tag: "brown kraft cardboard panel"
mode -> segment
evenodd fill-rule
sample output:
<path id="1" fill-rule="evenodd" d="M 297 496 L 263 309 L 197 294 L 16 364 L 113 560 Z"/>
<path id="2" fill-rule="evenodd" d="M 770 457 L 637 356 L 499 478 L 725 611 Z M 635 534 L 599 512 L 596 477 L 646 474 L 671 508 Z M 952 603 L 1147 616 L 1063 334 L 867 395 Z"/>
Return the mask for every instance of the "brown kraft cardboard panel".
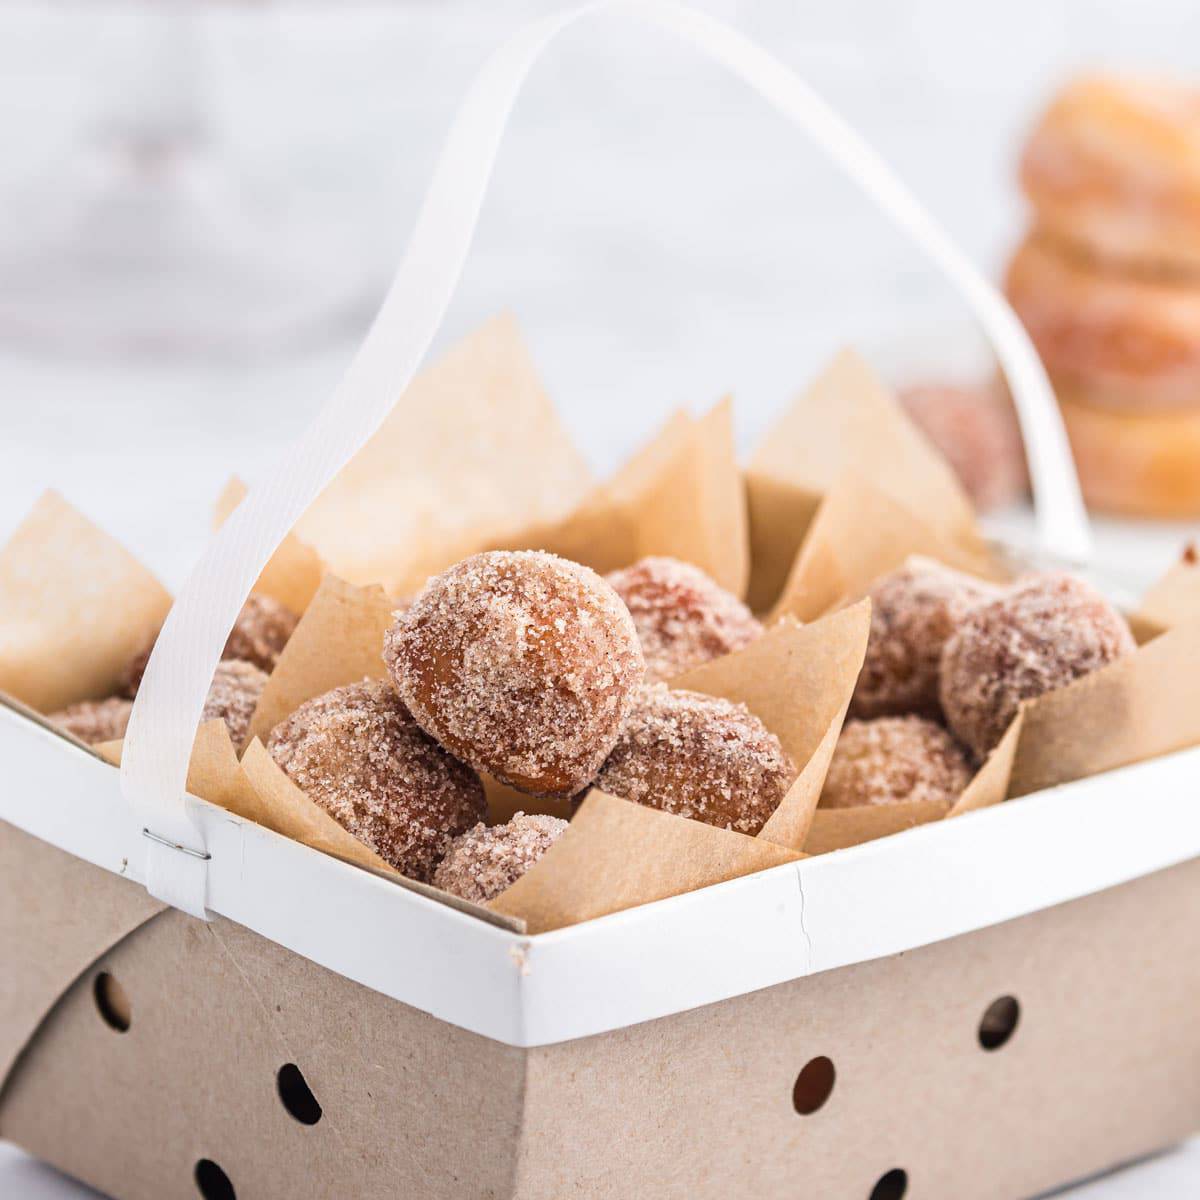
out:
<path id="1" fill-rule="evenodd" d="M 753 1196 L 768 1200 L 865 1198 L 886 1171 L 904 1170 L 913 1196 L 984 1200 L 1028 1196 L 1171 1143 L 1200 1127 L 1200 1041 L 1191 1019 L 1200 983 L 1200 865 L 1193 862 L 1019 920 L 893 957 L 811 977 L 629 1029 L 525 1052 L 465 1033 L 345 980 L 221 919 L 209 926 L 170 911 L 126 938 L 71 987 L 34 1038 L 0 1100 L 0 1132 L 68 1172 L 124 1200 L 195 1200 L 194 1165 L 202 1156 L 220 1164 L 241 1196 L 420 1197 L 425 1200 L 687 1197 L 692 1200 Z M 821 1054 L 832 1060 L 836 1078 L 826 1103 L 805 1117 L 794 1110 L 793 1089 L 802 1066 Z M 101 1021 L 90 991 L 94 970 L 118 977 L 130 998 L 131 1028 L 120 1034 Z M 276 1074 L 285 1063 L 296 1063 L 323 1112 L 315 1125 L 300 1124 L 281 1103 Z M 984 1010 L 1003 995 L 1017 998 L 1020 1018 L 1009 1042 L 990 1052 L 977 1035 Z"/>
<path id="2" fill-rule="evenodd" d="M 530 1051 L 526 1125 L 517 1188 L 519 1200 L 559 1200 L 564 1196 L 866 1200 L 885 1172 L 904 1170 L 910 1197 L 999 1200 L 1029 1197 L 1177 1141 L 1200 1127 L 1200 1036 L 1192 1019 L 1200 982 L 1200 865 L 1193 862 L 1019 920 L 886 959 L 833 971 L 615 1033 Z M 833 1090 L 819 1110 L 801 1117 L 792 1104 L 798 1072 L 816 1056 L 828 1056 L 836 1070 Z M 1010 995 L 1019 1001 L 1019 1021 L 1008 1043 L 985 1051 L 977 1038 L 982 1016 L 993 1000 Z"/>
<path id="3" fill-rule="evenodd" d="M 64 996 L 22 1058 L 0 1102 L 0 1133 L 67 1173 L 120 1200 L 197 1200 L 194 1172 L 201 1158 L 219 1164 L 240 1197 L 286 1197 L 449 1200 L 509 1197 L 522 1120 L 523 1052 L 465 1033 L 313 965 L 220 918 L 209 925 L 171 910 L 105 955 Z M 94 975 L 103 969 L 117 979 L 129 999 L 130 1025 L 123 1034 L 105 1024 L 92 997 Z M 284 1106 L 277 1074 L 294 1063 L 322 1112 L 316 1124 L 303 1124 Z"/>
<path id="4" fill-rule="evenodd" d="M 56 1000 L 99 955 L 166 907 L 139 886 L 88 864 L 0 821 L 0 884 L 4 900 L 0 904 L 0 1090 L 19 1054 Z"/>

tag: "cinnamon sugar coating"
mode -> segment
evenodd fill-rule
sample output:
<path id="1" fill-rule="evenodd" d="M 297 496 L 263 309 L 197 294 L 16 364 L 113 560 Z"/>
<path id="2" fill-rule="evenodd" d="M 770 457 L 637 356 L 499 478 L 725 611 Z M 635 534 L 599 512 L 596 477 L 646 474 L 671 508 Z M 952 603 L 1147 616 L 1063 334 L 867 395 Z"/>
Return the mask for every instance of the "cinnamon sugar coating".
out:
<path id="1" fill-rule="evenodd" d="M 744 705 L 684 689 L 670 689 L 662 683 L 644 686 L 613 751 L 597 776 L 596 786 L 613 795 L 722 828 L 753 835 L 758 833 L 782 800 L 798 772 L 776 736 Z"/>
<path id="2" fill-rule="evenodd" d="M 117 694 L 132 700 L 136 696 L 157 637 L 156 633 L 142 649 L 132 657 L 123 669 L 118 681 Z"/>
<path id="3" fill-rule="evenodd" d="M 1136 649 L 1126 622 L 1098 591 L 1086 583 L 1059 571 L 1030 577 L 999 598 L 968 613 L 944 647 L 939 694 L 950 729 L 981 758 L 996 745 L 1014 717 L 1021 702 L 1062 687 Z"/>
<path id="4" fill-rule="evenodd" d="M 132 708 L 132 701 L 126 698 L 113 696 L 102 700 L 92 700 L 79 702 L 47 715 L 47 720 L 89 745 L 119 740 L 124 737 Z"/>
<path id="5" fill-rule="evenodd" d="M 222 660 L 244 660 L 270 674 L 299 619 L 291 610 L 269 596 L 252 592 L 240 611 L 222 653 Z M 135 698 L 156 639 L 156 634 L 143 649 L 131 659 L 122 673 L 118 688 L 119 695 Z"/>
<path id="6" fill-rule="evenodd" d="M 911 713 L 932 717 L 940 716 L 939 671 L 943 647 L 967 612 L 976 605 L 999 595 L 999 589 L 928 559 L 916 558 L 876 581 L 869 594 L 872 603 L 870 632 L 864 662 L 849 709 L 853 716 L 863 718 Z"/>
<path id="7" fill-rule="evenodd" d="M 740 650 L 762 635 L 762 626 L 745 605 L 696 566 L 668 556 L 650 556 L 605 577 L 628 607 L 639 636 L 649 680 L 667 680 L 715 658 Z"/>
<path id="8" fill-rule="evenodd" d="M 480 823 L 455 839 L 445 857 L 435 870 L 432 881 L 435 886 L 469 901 L 485 903 L 499 895 L 514 883 L 541 858 L 567 827 L 568 821 L 551 816 L 518 812 L 506 824 L 489 828 Z"/>
<path id="9" fill-rule="evenodd" d="M 277 763 L 305 794 L 359 840 L 404 875 L 427 882 L 453 838 L 484 818 L 487 809 L 482 784 L 471 768 L 453 758 L 420 730 L 398 696 L 386 681 L 366 680 L 336 689 L 303 703 L 271 732 L 266 746 Z"/>
<path id="10" fill-rule="evenodd" d="M 967 753 L 944 728 L 931 720 L 910 715 L 848 721 L 843 729 L 832 758 L 820 802 L 822 808 L 842 808 L 908 802 L 943 801 L 949 806 L 963 791 L 972 777 L 972 768 Z"/>
<path id="11" fill-rule="evenodd" d="M 239 659 L 252 663 L 268 674 L 273 670 L 281 653 L 294 631 L 299 619 L 289 608 L 273 598 L 264 594 L 252 593 L 243 606 L 227 640 L 222 657 L 226 659 Z"/>
<path id="12" fill-rule="evenodd" d="M 223 719 L 226 723 L 234 746 L 240 749 L 245 740 L 258 698 L 267 681 L 267 675 L 252 664 L 236 660 L 220 662 L 214 675 L 202 713 L 202 720 Z M 95 744 L 123 739 L 133 705 L 131 699 L 115 695 L 103 700 L 81 702 L 49 715 L 48 719 L 89 744 Z"/>
<path id="13" fill-rule="evenodd" d="M 435 577 L 397 618 L 385 637 L 384 660 L 400 694 L 421 727 L 454 754 L 516 788 L 537 795 L 568 797 L 590 782 L 614 744 L 644 674 L 644 662 L 631 616 L 612 588 L 590 569 L 546 553 L 495 551 L 474 555 Z"/>
<path id="14" fill-rule="evenodd" d="M 246 741 L 251 721 L 260 696 L 268 680 L 268 674 L 252 663 L 236 659 L 220 662 L 216 668 L 202 712 L 202 720 L 224 719 L 234 748 L 240 750 Z"/>

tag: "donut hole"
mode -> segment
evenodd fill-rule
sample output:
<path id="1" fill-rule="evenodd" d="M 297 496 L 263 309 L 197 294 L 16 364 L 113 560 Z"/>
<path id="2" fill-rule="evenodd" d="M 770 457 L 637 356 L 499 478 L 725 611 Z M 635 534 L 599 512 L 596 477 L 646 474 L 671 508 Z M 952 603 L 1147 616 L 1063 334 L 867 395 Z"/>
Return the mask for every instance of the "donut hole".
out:
<path id="1" fill-rule="evenodd" d="M 285 1109 L 299 1123 L 309 1126 L 317 1124 L 322 1118 L 322 1109 L 297 1065 L 289 1062 L 279 1069 L 276 1079 L 278 1094 Z"/>
<path id="2" fill-rule="evenodd" d="M 1020 1016 L 1020 1006 L 1018 1001 L 1013 995 L 1003 995 L 992 1002 L 985 1011 L 978 1027 L 978 1039 L 981 1046 L 985 1051 L 993 1051 L 999 1049 L 1009 1041 L 1016 1030 Z"/>
<path id="3" fill-rule="evenodd" d="M 817 1056 L 810 1060 L 802 1069 L 796 1079 L 793 1090 L 793 1105 L 797 1113 L 804 1115 L 811 1115 L 820 1109 L 830 1097 L 836 1080 L 836 1072 L 832 1060 L 826 1056 Z"/>
<path id="4" fill-rule="evenodd" d="M 900 1168 L 893 1168 L 880 1177 L 869 1194 L 869 1200 L 901 1200 L 906 1195 L 908 1187 L 908 1179 L 907 1172 Z"/>
<path id="5" fill-rule="evenodd" d="M 222 1168 L 212 1160 L 206 1158 L 198 1160 L 194 1169 L 194 1177 L 197 1188 L 204 1200 L 236 1200 L 236 1192 L 229 1178 Z"/>
<path id="6" fill-rule="evenodd" d="M 132 1005 L 125 990 L 110 972 L 100 972 L 95 978 L 93 984 L 93 996 L 96 1007 L 103 1021 L 112 1029 L 120 1033 L 126 1033 L 131 1027 Z"/>

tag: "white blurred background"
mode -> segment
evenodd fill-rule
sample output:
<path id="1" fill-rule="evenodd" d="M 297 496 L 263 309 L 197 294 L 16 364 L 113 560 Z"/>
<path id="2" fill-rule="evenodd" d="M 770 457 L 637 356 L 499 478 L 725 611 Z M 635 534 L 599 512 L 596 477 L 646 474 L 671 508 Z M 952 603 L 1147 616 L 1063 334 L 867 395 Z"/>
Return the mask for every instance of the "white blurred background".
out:
<path id="1" fill-rule="evenodd" d="M 0 539 L 46 486 L 54 486 L 177 583 L 205 535 L 210 504 L 231 471 L 250 478 L 304 423 L 344 370 L 406 236 L 455 103 L 488 50 L 525 18 L 563 6 L 559 0 L 428 0 L 181 4 L 176 0 L 0 0 Z M 608 16 L 570 32 L 522 99 L 444 341 L 504 307 L 519 315 L 549 387 L 597 469 L 606 470 L 676 404 L 700 406 L 732 391 L 745 445 L 839 344 L 861 344 L 890 376 L 969 374 L 980 353 L 961 312 L 936 278 L 833 170 L 748 92 L 657 35 Z M 775 50 L 855 124 L 982 267 L 996 277 L 1025 220 L 1014 176 L 1018 143 L 1055 87 L 1080 67 L 1152 69 L 1200 79 L 1196 0 L 1018 0 L 987 6 L 951 0 L 838 0 L 697 0 Z M 198 172 L 188 185 L 212 220 L 203 236 L 221 244 L 186 308 L 188 335 L 162 341 L 177 291 L 146 313 L 153 336 L 141 339 L 118 288 L 78 295 L 54 266 L 65 245 L 107 218 L 92 206 L 113 140 L 140 123 L 142 134 L 186 129 Z M 1106 522 L 1103 549 L 1146 577 L 1167 564 L 1185 530 L 1132 528 Z M 1196 1195 L 1200 1174 L 1169 1158 L 1087 1192 L 1087 1196 Z M 0 1195 L 75 1194 L 0 1147 Z M 263 292 L 231 285 L 239 261 Z M 163 17 L 191 23 L 183 37 L 160 26 Z"/>
<path id="2" fill-rule="evenodd" d="M 231 469 L 251 477 L 330 392 L 399 253 L 457 98 L 490 47 L 524 18 L 561 6 L 545 0 L 182 4 L 168 0 L 0 0 L 0 536 L 47 484 L 56 486 L 175 581 L 193 557 L 212 497 Z M 703 405 L 732 390 L 746 442 L 839 343 L 859 343 L 888 369 L 908 359 L 953 373 L 978 352 L 961 314 L 938 280 L 833 170 L 746 90 L 659 36 L 609 16 L 572 31 L 535 75 L 515 117 L 447 337 L 505 306 L 520 315 L 551 390 L 599 468 L 607 467 L 674 404 Z M 1107 65 L 1200 74 L 1200 47 L 1190 0 L 1024 0 L 1001 7 L 942 0 L 855 0 L 803 7 L 791 0 L 707 0 L 704 6 L 760 39 L 805 76 L 868 137 L 978 262 L 996 275 L 1024 220 L 1013 171 L 1018 142 L 1056 84 L 1077 67 Z M 220 220 L 206 233 L 233 262 L 254 257 L 256 229 L 275 260 L 249 264 L 268 276 L 264 304 L 246 303 L 246 288 L 201 279 L 187 321 L 214 327 L 216 341 L 123 354 L 121 288 L 85 294 L 83 304 L 47 265 L 76 226 L 95 220 L 96 162 L 132 115 L 155 128 L 192 122 L 202 154 L 201 196 L 243 223 L 226 242 Z M 152 18 L 190 8 L 190 43 L 181 54 Z M 1121 542 L 1151 570 L 1170 555 L 1136 535 Z M 165 301 L 151 315 L 170 321 Z"/>

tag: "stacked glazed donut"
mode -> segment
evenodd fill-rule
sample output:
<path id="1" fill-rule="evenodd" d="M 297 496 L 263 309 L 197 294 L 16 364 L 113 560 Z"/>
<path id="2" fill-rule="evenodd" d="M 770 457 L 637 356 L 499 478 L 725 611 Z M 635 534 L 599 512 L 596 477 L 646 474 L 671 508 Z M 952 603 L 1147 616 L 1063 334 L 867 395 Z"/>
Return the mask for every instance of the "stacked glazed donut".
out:
<path id="1" fill-rule="evenodd" d="M 1113 78 L 1083 78 L 1072 83 L 1055 99 L 1028 140 L 1021 163 L 1021 184 L 1034 209 L 1033 226 L 1011 260 L 1005 284 L 1008 296 L 1030 333 L 1055 383 L 1088 501 L 1096 508 L 1150 516 L 1188 516 L 1200 513 L 1200 90 L 1165 83 Z"/>

